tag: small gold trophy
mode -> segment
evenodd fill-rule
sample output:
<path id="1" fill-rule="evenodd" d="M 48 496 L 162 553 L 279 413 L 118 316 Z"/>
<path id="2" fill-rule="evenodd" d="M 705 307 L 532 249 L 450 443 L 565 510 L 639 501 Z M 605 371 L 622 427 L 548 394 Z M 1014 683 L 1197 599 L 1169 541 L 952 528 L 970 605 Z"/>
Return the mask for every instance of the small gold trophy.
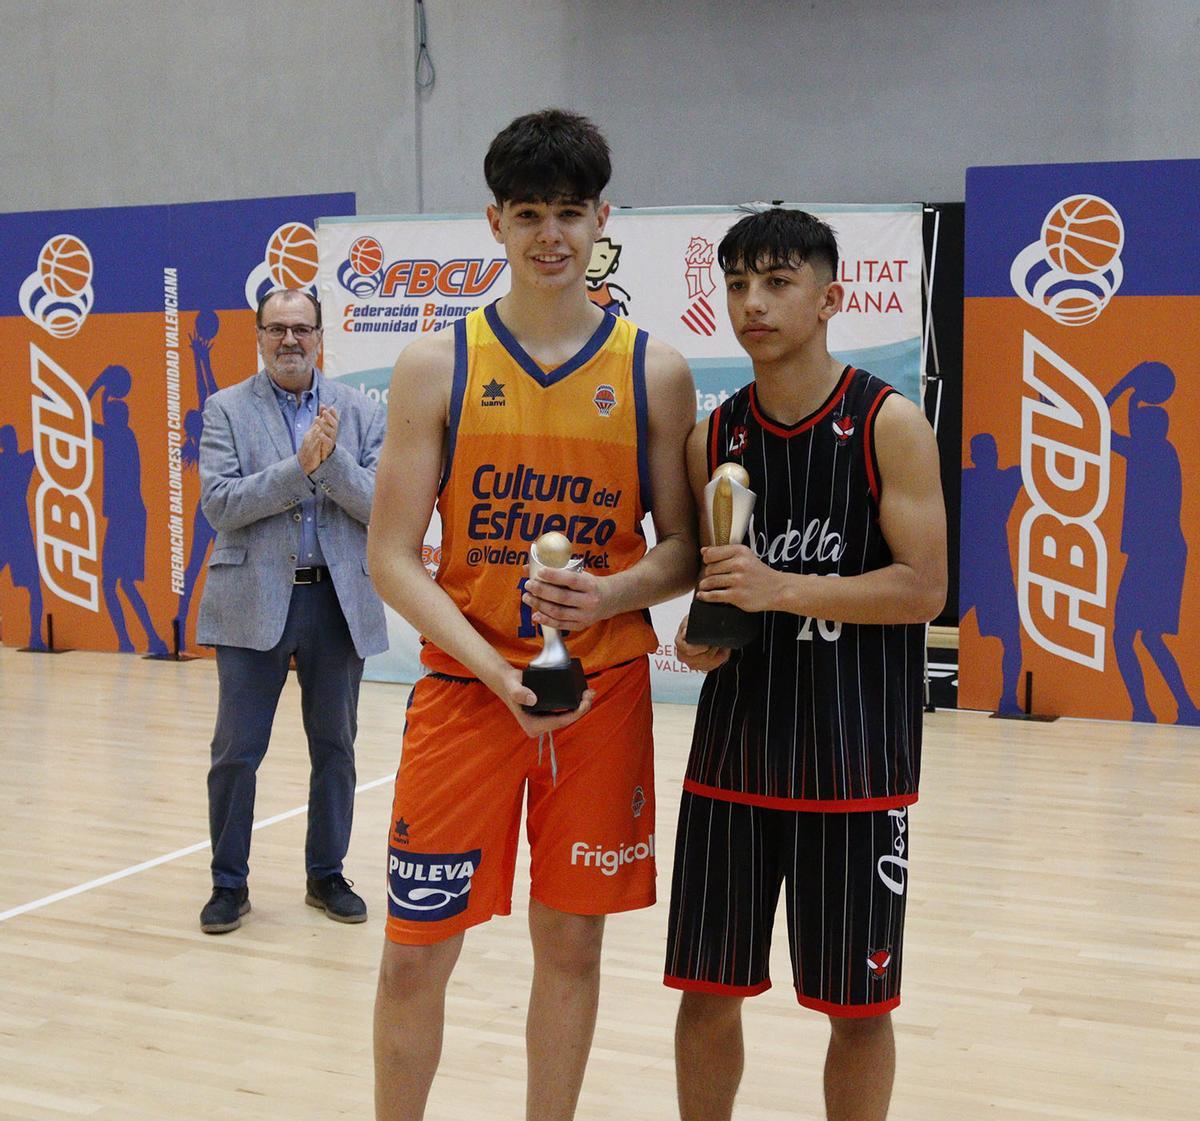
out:
<path id="1" fill-rule="evenodd" d="M 537 703 L 524 708 L 531 713 L 541 715 L 574 711 L 579 705 L 586 687 L 586 680 L 580 661 L 570 657 L 558 630 L 542 623 L 543 648 L 523 672 L 522 683 L 537 695 Z M 529 574 L 536 580 L 544 569 L 566 569 L 576 572 L 582 565 L 582 558 L 572 558 L 570 541 L 563 533 L 549 532 L 538 538 L 530 549 Z"/>
<path id="2" fill-rule="evenodd" d="M 741 543 L 745 536 L 756 500 L 756 494 L 749 489 L 749 474 L 741 464 L 726 462 L 717 467 L 704 492 L 704 508 L 709 521 L 710 539 L 714 545 Z M 746 645 L 759 635 L 761 624 L 760 614 L 746 612 L 732 604 L 706 601 L 694 598 L 689 611 L 686 640 L 693 645 L 736 649 Z"/>

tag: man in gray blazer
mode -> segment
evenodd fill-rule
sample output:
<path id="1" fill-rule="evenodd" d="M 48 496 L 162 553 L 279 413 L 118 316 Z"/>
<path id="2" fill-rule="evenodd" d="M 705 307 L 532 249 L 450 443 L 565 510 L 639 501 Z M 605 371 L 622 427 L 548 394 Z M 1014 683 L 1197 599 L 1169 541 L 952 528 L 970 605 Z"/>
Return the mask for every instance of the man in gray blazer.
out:
<path id="1" fill-rule="evenodd" d="M 354 760 L 358 695 L 365 656 L 387 649 L 386 619 L 367 570 L 366 544 L 377 460 L 385 429 L 385 410 L 355 389 L 326 380 L 313 363 L 321 343 L 320 304 L 305 291 L 283 290 L 270 293 L 260 302 L 255 323 L 264 369 L 245 381 L 211 395 L 205 405 L 200 461 L 202 511 L 217 532 L 198 616 L 197 641 L 216 647 L 219 695 L 208 787 L 214 891 L 201 913 L 201 930 L 216 934 L 236 929 L 250 908 L 247 879 L 257 769 L 267 750 L 273 719 L 291 660 L 295 659 L 311 765 L 306 848 L 307 902 L 341 923 L 365 922 L 366 906 L 341 873 L 351 831 L 356 776 Z"/>

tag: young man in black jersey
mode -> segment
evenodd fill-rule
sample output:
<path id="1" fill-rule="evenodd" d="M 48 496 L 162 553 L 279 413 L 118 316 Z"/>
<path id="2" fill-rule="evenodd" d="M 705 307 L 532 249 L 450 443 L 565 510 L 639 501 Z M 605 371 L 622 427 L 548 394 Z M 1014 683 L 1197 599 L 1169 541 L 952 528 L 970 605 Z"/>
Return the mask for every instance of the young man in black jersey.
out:
<path id="1" fill-rule="evenodd" d="M 675 1038 L 682 1121 L 730 1119 L 743 1067 L 741 1002 L 769 987 L 768 961 L 772 925 L 781 889 L 787 910 L 794 984 L 799 1004 L 829 1015 L 832 1030 L 823 1077 L 829 1121 L 880 1121 L 887 1116 L 895 1065 L 890 1011 L 898 1004 L 908 855 L 908 806 L 918 798 L 925 623 L 940 611 L 946 595 L 945 519 L 935 438 L 921 411 L 880 379 L 835 360 L 827 351 L 827 323 L 842 307 L 836 239 L 830 227 L 805 212 L 772 209 L 745 217 L 729 230 L 719 249 L 732 328 L 753 362 L 754 379 L 695 428 L 688 446 L 688 473 L 698 501 L 714 468 L 730 460 L 744 466 L 756 497 L 746 543 L 713 546 L 701 517 L 705 545 L 698 597 L 761 614 L 761 636 L 736 651 L 688 644 L 685 619 L 675 642 L 683 662 L 707 672 L 680 807 L 665 982 L 683 991 Z"/>

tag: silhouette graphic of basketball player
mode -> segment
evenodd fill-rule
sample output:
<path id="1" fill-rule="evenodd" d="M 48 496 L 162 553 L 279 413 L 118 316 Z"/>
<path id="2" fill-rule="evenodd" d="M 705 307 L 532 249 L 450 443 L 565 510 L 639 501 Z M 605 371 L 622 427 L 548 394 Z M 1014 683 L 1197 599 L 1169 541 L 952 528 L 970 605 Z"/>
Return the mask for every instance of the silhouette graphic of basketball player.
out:
<path id="1" fill-rule="evenodd" d="M 150 653 L 164 656 L 168 649 L 156 632 L 137 584 L 145 578 L 145 559 L 147 514 L 141 491 L 140 455 L 135 435 L 129 425 L 129 408 L 125 399 L 131 389 L 132 377 L 124 366 L 110 365 L 101 372 L 88 390 L 88 399 L 100 393 L 102 421 L 94 424 L 94 431 L 104 449 L 102 512 L 107 521 L 102 554 L 102 588 L 110 617 L 117 634 L 120 652 L 133 652 L 117 590 L 123 590 L 145 632 Z"/>
<path id="2" fill-rule="evenodd" d="M 42 634 L 43 602 L 36 550 L 29 518 L 28 492 L 35 465 L 34 451 L 20 452 L 16 430 L 12 425 L 0 426 L 0 573 L 7 567 L 14 586 L 25 589 L 29 595 L 30 626 L 29 649 L 45 650 Z"/>
<path id="3" fill-rule="evenodd" d="M 1131 701 L 1133 720 L 1153 722 L 1157 719 L 1147 700 L 1142 668 L 1134 645 L 1138 635 L 1178 705 L 1177 723 L 1200 724 L 1200 712 L 1190 696 L 1175 658 L 1162 637 L 1178 633 L 1188 549 L 1181 527 L 1182 479 L 1178 455 L 1168 438 L 1169 416 L 1161 406 L 1173 393 L 1176 381 L 1172 369 L 1161 362 L 1145 362 L 1131 369 L 1104 398 L 1110 407 L 1128 390 L 1128 437 L 1113 431 L 1111 448 L 1127 461 L 1121 547 L 1127 561 L 1117 593 L 1113 639 L 1116 658 Z"/>
<path id="4" fill-rule="evenodd" d="M 972 542 L 972 552 L 963 554 L 960 575 L 960 624 L 973 607 L 980 635 L 1000 638 L 1002 646 L 1002 687 L 997 711 L 1012 714 L 1020 711 L 1018 688 L 1022 659 L 1019 618 L 1006 524 L 1022 485 L 1020 466 L 999 469 L 997 444 L 992 434 L 982 433 L 971 438 L 972 467 L 963 471 L 961 510 L 963 540 Z"/>
<path id="5" fill-rule="evenodd" d="M 185 470 L 196 470 L 199 462 L 199 448 L 203 425 L 203 411 L 208 397 L 218 389 L 211 362 L 211 348 L 220 326 L 219 318 L 213 310 L 203 310 L 197 314 L 194 331 L 188 338 L 193 354 L 198 406 L 187 412 L 183 420 L 185 439 L 181 452 L 181 459 Z M 181 648 L 187 646 L 187 630 L 190 605 L 197 580 L 216 534 L 203 513 L 198 499 L 193 516 L 191 546 L 178 613 Z"/>

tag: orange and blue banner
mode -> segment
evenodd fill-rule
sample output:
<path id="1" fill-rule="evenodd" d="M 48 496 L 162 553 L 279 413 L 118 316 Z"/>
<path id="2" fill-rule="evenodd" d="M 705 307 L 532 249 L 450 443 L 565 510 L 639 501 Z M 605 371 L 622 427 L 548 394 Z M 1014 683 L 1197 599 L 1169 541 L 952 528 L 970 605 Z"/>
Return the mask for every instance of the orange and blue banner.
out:
<path id="1" fill-rule="evenodd" d="M 52 618 L 56 647 L 165 653 L 190 644 L 212 532 L 199 507 L 198 454 L 202 410 L 208 394 L 252 375 L 259 366 L 253 322 L 257 298 L 276 286 L 315 288 L 318 269 L 315 223 L 317 216 L 354 213 L 353 193 L 191 204 L 0 214 L 0 618 L 6 645 L 45 647 Z"/>
<path id="2" fill-rule="evenodd" d="M 1025 708 L 1027 675 L 1031 675 L 1033 711 L 1046 714 L 1200 725 L 1200 160 L 973 168 L 967 172 L 959 702 L 964 707 L 1013 712 Z"/>

